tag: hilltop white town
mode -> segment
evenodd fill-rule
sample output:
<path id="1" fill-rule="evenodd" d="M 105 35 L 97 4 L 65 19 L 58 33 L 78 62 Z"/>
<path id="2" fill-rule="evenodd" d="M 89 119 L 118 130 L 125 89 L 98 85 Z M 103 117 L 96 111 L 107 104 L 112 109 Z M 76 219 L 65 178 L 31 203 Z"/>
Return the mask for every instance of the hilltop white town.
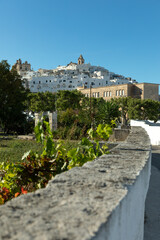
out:
<path id="1" fill-rule="evenodd" d="M 29 88 L 31 92 L 43 92 L 47 91 L 56 92 L 59 90 L 70 90 L 75 89 L 78 87 L 83 87 L 88 88 L 92 85 L 92 88 L 107 86 L 122 84 L 133 83 L 137 83 L 136 81 L 128 77 L 123 76 L 109 71 L 103 67 L 97 66 L 92 66 L 90 63 L 86 64 L 84 59 L 81 54 L 77 63 L 70 62 L 67 66 L 59 66 L 55 69 L 50 70 L 41 68 L 37 71 L 31 70 L 31 65 L 26 60 L 23 64 L 21 59 L 17 60 L 17 61 L 13 66 L 26 82 L 26 84 Z"/>
<path id="2" fill-rule="evenodd" d="M 43 69 L 41 68 L 35 71 L 31 68 L 31 64 L 26 61 L 23 64 L 21 59 L 17 60 L 17 61 L 12 67 L 17 70 L 18 74 L 21 76 L 25 83 L 25 87 L 29 89 L 32 93 L 41 92 L 45 92 L 47 91 L 52 92 L 56 92 L 62 90 L 72 90 L 76 89 L 80 91 L 88 97 L 90 96 L 98 98 L 103 97 L 106 101 L 114 97 L 127 97 L 129 96 L 135 98 L 146 99 L 159 100 L 159 85 L 152 83 L 139 83 L 134 79 L 117 74 L 108 70 L 103 67 L 99 66 L 94 66 L 89 63 L 85 63 L 85 61 L 82 55 L 79 56 L 77 63 L 71 62 L 65 66 L 59 66 L 55 69 Z M 92 92 L 90 91 L 92 87 Z"/>

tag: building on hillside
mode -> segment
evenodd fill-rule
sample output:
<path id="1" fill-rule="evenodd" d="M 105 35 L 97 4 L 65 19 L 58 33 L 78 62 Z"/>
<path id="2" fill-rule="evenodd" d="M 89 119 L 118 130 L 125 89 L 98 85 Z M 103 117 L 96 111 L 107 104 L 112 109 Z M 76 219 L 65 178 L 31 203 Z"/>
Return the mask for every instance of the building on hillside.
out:
<path id="1" fill-rule="evenodd" d="M 80 65 L 84 64 L 84 60 L 85 61 L 82 55 L 80 55 L 80 57 L 78 59 L 78 65 Z"/>
<path id="2" fill-rule="evenodd" d="M 98 66 L 94 66 L 89 63 L 85 64 L 85 60 L 81 54 L 77 63 L 70 62 L 67 66 L 59 66 L 55 69 L 47 70 L 49 69 L 40 69 L 36 71 L 31 70 L 31 67 L 26 64 L 29 64 L 25 61 L 26 65 L 22 63 L 21 59 L 17 60 L 17 62 L 14 66 L 22 77 L 26 84 L 25 85 L 29 88 L 31 92 L 44 92 L 48 91 L 52 92 L 56 92 L 60 90 L 73 90 L 83 86 L 86 88 L 92 87 L 93 88 L 108 86 L 123 84 L 132 83 L 136 83 L 136 80 L 129 78 L 124 77 L 124 76 L 109 72 L 108 70 L 102 67 Z"/>
<path id="3" fill-rule="evenodd" d="M 87 97 L 92 97 L 99 98 L 101 97 L 105 99 L 106 101 L 112 99 L 110 98 L 129 97 L 141 99 L 150 99 L 158 101 L 159 99 L 159 84 L 147 83 L 126 83 L 128 84 L 124 84 L 108 86 L 93 88 L 92 87 L 88 88 L 82 87 L 76 88 L 80 91 Z"/>
<path id="4" fill-rule="evenodd" d="M 16 63 L 11 67 L 13 68 L 17 71 L 19 75 L 24 76 L 26 75 L 26 73 L 31 71 L 31 64 L 29 64 L 26 60 L 23 64 L 21 59 L 17 60 Z"/>

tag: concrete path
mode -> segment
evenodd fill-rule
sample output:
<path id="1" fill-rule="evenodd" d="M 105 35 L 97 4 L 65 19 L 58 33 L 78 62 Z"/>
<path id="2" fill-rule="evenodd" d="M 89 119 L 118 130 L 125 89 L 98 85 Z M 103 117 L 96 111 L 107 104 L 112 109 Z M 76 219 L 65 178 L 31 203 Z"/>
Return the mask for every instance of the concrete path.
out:
<path id="1" fill-rule="evenodd" d="M 146 215 L 144 229 L 144 240 L 160 240 L 160 146 L 152 146 L 152 161 L 151 176 L 149 190 L 147 195 L 146 204 L 146 211 L 145 209 Z"/>

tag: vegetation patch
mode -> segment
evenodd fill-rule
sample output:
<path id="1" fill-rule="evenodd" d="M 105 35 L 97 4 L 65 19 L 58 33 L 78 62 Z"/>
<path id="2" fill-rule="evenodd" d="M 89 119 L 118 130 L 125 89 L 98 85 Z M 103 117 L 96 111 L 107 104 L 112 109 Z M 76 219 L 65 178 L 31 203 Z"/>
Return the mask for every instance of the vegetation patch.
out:
<path id="1" fill-rule="evenodd" d="M 23 140 L 17 139 L 11 136 L 10 137 L 6 139 L 2 136 L 0 138 L 0 162 L 7 162 L 5 161 L 16 162 L 21 161 L 23 154 L 29 149 L 33 149 L 31 150 L 40 153 L 42 150 L 42 145 L 33 140 Z"/>
<path id="2" fill-rule="evenodd" d="M 53 136 L 49 126 L 49 123 L 45 121 L 41 121 L 35 128 L 35 132 L 37 143 L 42 144 L 42 152 L 40 153 L 30 150 L 23 155 L 22 160 L 24 161 L 14 163 L 9 161 L 0 163 L 0 176 L 1 180 L 0 185 L 0 204 L 3 204 L 7 201 L 22 194 L 26 194 L 27 192 L 31 192 L 43 187 L 45 187 L 49 180 L 51 180 L 55 175 L 68 170 L 76 166 L 82 166 L 85 162 L 90 161 L 102 155 L 108 153 L 108 147 L 105 145 L 101 148 L 97 139 L 103 137 L 103 139 L 107 140 L 112 132 L 112 127 L 108 125 L 102 124 L 98 126 L 96 130 L 91 129 L 87 132 L 91 138 L 95 138 L 94 144 L 87 138 L 85 137 L 79 142 L 77 147 L 72 147 L 69 151 L 65 146 L 62 141 L 57 141 L 56 144 L 53 140 Z M 12 144 L 16 147 L 20 146 L 19 142 Z"/>

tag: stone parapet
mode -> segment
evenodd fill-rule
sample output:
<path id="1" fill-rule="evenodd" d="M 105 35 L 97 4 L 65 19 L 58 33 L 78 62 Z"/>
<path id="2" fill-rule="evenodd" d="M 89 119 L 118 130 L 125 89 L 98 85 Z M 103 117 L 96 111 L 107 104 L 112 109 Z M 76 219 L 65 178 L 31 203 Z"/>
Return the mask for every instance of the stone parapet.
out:
<path id="1" fill-rule="evenodd" d="M 27 194 L 14 199 L 0 207 L 0 239 L 14 240 L 18 239 L 29 240 L 100 240 L 106 239 L 109 240 L 143 240 L 144 208 L 146 195 L 148 188 L 150 175 L 151 151 L 150 140 L 145 130 L 140 127 L 133 127 L 125 142 L 118 144 L 108 155 L 104 155 L 99 158 L 87 163 L 83 167 L 79 167 L 74 168 L 69 171 L 56 176 L 53 180 L 51 180 L 45 189 L 41 189 L 33 193 Z"/>

